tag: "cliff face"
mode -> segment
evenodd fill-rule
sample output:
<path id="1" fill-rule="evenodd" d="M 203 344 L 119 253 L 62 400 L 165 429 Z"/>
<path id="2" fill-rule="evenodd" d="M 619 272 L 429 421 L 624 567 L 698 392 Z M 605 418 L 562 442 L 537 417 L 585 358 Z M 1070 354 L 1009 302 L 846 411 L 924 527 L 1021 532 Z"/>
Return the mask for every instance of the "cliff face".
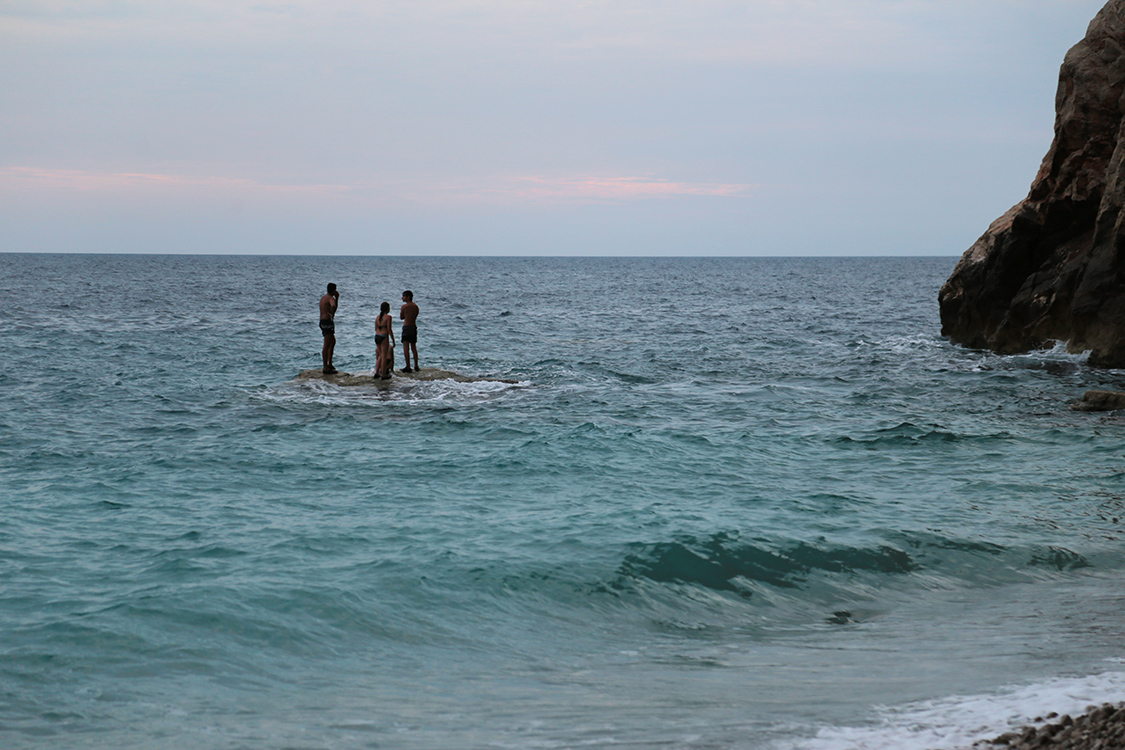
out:
<path id="1" fill-rule="evenodd" d="M 1110 0 L 1090 24 L 1086 37 L 1069 51 L 1062 65 L 1056 103 L 1055 137 L 1026 198 L 997 220 L 964 255 L 939 293 L 942 333 L 958 343 L 1010 354 L 1045 346 L 1050 339 L 1067 341 L 1070 351 L 1091 351 L 1091 364 L 1125 368 L 1125 158 L 1125 131 L 1122 127 L 1125 106 L 1125 0 Z"/>

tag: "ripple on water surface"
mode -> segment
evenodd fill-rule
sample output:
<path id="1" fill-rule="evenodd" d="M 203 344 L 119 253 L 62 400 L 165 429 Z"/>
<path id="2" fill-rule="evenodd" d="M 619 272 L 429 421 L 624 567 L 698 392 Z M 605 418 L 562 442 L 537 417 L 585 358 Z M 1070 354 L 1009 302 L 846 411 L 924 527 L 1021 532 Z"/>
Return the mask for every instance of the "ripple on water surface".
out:
<path id="1" fill-rule="evenodd" d="M 197 747 L 478 747 L 671 746 L 832 748 L 885 723 L 900 740 L 898 715 L 970 716 L 951 695 L 983 696 L 1073 676 L 1094 702 L 1116 682 L 1094 680 L 1118 645 L 1104 624 L 1117 615 L 1123 508 L 1121 416 L 1076 414 L 1066 406 L 1086 388 L 1113 386 L 1121 373 L 1100 371 L 1060 348 L 1011 358 L 959 349 L 940 338 L 934 298 L 954 259 L 372 259 L 85 257 L 15 257 L 0 284 L 13 325 L 0 327 L 0 503 L 0 704 L 4 746 L 162 747 L 172 741 Z M 320 341 L 313 305 L 328 276 L 342 285 L 336 366 L 370 372 L 377 303 L 411 287 L 419 298 L 422 365 L 517 382 L 394 382 L 387 390 L 291 380 L 298 371 L 318 366 Z M 127 315 L 106 314 L 104 304 L 133 288 L 146 291 Z M 32 309 L 20 290 L 33 280 L 45 290 Z"/>

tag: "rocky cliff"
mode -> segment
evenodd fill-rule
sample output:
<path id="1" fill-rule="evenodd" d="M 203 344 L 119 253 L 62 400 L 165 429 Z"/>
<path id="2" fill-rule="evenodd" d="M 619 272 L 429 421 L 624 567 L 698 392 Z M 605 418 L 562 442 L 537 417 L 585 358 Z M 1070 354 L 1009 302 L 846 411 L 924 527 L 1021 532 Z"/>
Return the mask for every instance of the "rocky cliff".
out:
<path id="1" fill-rule="evenodd" d="M 1046 346 L 1052 340 L 1067 341 L 1070 351 L 1090 351 L 1091 364 L 1125 368 L 1125 202 L 1125 131 L 1122 126 L 1125 102 L 1125 0 L 1110 0 L 1091 22 L 1086 37 L 1068 52 L 1062 64 L 1056 102 L 1055 136 L 1026 198 L 997 220 L 964 255 L 939 293 L 942 334 L 961 344 L 1008 354 Z"/>

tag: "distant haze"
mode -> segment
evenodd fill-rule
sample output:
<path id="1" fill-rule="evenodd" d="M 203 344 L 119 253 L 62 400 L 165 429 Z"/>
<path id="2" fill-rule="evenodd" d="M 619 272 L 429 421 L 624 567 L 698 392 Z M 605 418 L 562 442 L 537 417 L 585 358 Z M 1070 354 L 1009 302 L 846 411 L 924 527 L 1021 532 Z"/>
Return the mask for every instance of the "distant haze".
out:
<path id="1" fill-rule="evenodd" d="M 66 252 L 441 255 L 959 255 L 1003 212 L 1024 196 L 1052 137 L 1053 104 L 1059 64 L 1103 4 L 1102 0 L 484 0 L 109 1 L 0 0 L 0 252 Z"/>

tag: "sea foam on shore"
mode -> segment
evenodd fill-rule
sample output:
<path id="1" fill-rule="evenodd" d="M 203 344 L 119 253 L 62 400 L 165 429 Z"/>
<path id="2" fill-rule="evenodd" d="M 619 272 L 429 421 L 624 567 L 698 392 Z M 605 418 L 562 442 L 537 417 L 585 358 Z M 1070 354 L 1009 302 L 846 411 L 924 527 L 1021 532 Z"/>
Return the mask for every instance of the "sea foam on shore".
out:
<path id="1" fill-rule="evenodd" d="M 1125 696 L 1125 671 L 1108 671 L 1100 674 L 1075 678 L 1061 678 L 1017 688 L 1002 694 L 951 697 L 946 699 L 920 702 L 893 709 L 881 709 L 875 723 L 865 727 L 825 727 L 813 739 L 780 745 L 779 750 L 944 750 L 960 750 L 964 748 L 1006 747 L 991 741 L 1014 732 L 1009 747 L 1019 747 L 1016 738 L 1024 734 L 1028 726 L 1043 726 L 1064 715 L 1078 717 L 1107 702 L 1115 703 Z M 1066 745 L 1077 750 L 1082 745 Z"/>

